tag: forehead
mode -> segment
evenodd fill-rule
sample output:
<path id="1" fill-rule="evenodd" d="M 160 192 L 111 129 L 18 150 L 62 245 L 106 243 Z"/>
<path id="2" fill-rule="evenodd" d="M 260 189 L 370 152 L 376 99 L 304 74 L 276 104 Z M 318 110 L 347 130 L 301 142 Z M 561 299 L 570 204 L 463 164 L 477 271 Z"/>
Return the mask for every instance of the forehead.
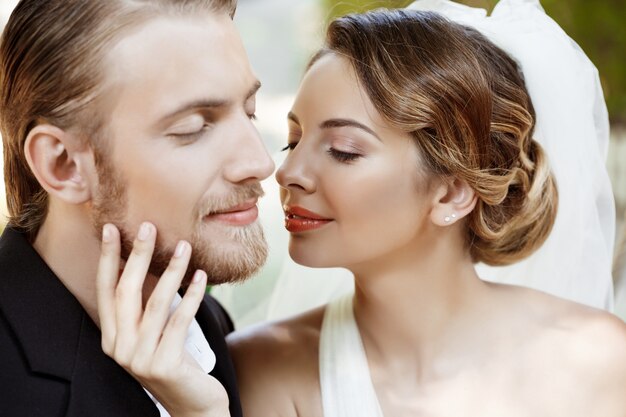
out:
<path id="1" fill-rule="evenodd" d="M 116 92 L 113 116 L 136 114 L 144 120 L 152 120 L 188 102 L 207 100 L 235 101 L 240 102 L 256 81 L 240 38 L 230 17 L 225 14 L 206 13 L 196 16 L 159 17 L 145 23 L 119 41 L 106 56 L 106 81 L 111 90 Z"/>
<path id="2" fill-rule="evenodd" d="M 382 128 L 389 126 L 376 109 L 365 90 L 361 85 L 353 68 L 348 59 L 332 53 L 328 53 L 317 60 L 310 68 L 305 75 L 300 86 L 293 109 L 295 115 L 314 115 L 321 119 L 340 118 L 352 118 L 362 121 L 368 121 L 370 125 Z"/>

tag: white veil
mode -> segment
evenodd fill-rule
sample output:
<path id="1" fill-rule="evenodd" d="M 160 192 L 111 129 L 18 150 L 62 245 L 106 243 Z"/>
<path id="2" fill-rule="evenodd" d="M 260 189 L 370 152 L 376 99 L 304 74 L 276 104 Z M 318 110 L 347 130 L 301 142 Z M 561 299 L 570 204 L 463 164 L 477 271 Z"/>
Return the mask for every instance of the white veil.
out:
<path id="1" fill-rule="evenodd" d="M 525 285 L 576 301 L 598 307 L 611 309 L 613 305 L 611 269 L 613 254 L 615 227 L 615 206 L 609 178 L 605 165 L 609 141 L 609 121 L 597 70 L 584 53 L 543 10 L 538 0 L 501 0 L 488 18 L 484 10 L 470 8 L 450 1 L 436 0 L 421 0 L 412 4 L 409 8 L 436 11 L 455 21 L 475 28 L 516 59 L 522 69 L 537 116 L 535 138 L 545 149 L 556 177 L 559 190 L 559 209 L 553 231 L 542 248 L 526 260 L 511 266 L 496 268 L 480 265 L 478 271 L 481 277 L 494 281 Z"/>
<path id="2" fill-rule="evenodd" d="M 538 251 L 524 261 L 505 267 L 478 266 L 478 275 L 490 281 L 523 285 L 588 305 L 611 310 L 613 306 L 613 293 L 611 273 L 615 228 L 615 206 L 609 178 L 605 165 L 609 140 L 609 122 L 597 70 L 582 51 L 543 10 L 538 0 L 501 0 L 489 17 L 484 9 L 473 8 L 445 0 L 417 0 L 408 9 L 436 11 L 454 21 L 477 29 L 517 60 L 524 74 L 527 86 L 537 114 L 535 138 L 545 149 L 556 177 L 559 190 L 559 209 L 553 230 L 546 242 Z M 239 286 L 216 288 L 215 295 L 226 305 L 240 327 L 259 321 L 278 319 L 324 303 L 352 288 L 350 273 L 340 270 L 315 270 L 296 265 L 289 258 L 287 252 L 287 234 L 282 227 L 282 212 L 278 199 L 278 188 L 272 179 L 266 185 L 267 195 L 265 207 L 260 207 L 271 246 L 270 262 L 261 276 Z"/>

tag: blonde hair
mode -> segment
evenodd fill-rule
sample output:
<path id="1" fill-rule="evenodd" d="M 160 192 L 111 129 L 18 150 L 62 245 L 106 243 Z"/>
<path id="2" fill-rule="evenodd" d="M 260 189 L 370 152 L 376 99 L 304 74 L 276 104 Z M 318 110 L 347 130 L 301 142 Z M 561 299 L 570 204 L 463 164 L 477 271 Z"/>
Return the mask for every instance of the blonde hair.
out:
<path id="1" fill-rule="evenodd" d="M 325 47 L 313 59 L 310 65 L 322 55 L 331 52 L 349 58 L 360 81 L 377 109 L 391 124 L 412 134 L 428 173 L 453 177 L 467 182 L 479 197 L 476 207 L 468 217 L 467 241 L 473 261 L 494 265 L 504 265 L 520 260 L 535 251 L 549 235 L 556 216 L 558 197 L 556 183 L 543 149 L 532 137 L 535 121 L 535 113 L 521 73 L 515 61 L 476 30 L 454 23 L 435 13 L 403 10 L 381 10 L 362 14 L 347 15 L 334 21 L 329 26 Z"/>
<path id="2" fill-rule="evenodd" d="M 65 130 L 76 129 L 93 140 L 103 123 L 103 117 L 95 112 L 91 104 L 101 95 L 104 75 L 101 68 L 106 52 L 129 29 L 155 16 L 165 14 L 193 14 L 203 10 L 234 15 L 237 0 L 22 0 L 15 8 L 3 32 L 0 47 L 0 129 L 3 137 L 4 171 L 10 225 L 25 232 L 32 240 L 46 217 L 49 196 L 35 178 L 25 159 L 24 144 L 28 134 L 37 124 L 48 123 Z"/>

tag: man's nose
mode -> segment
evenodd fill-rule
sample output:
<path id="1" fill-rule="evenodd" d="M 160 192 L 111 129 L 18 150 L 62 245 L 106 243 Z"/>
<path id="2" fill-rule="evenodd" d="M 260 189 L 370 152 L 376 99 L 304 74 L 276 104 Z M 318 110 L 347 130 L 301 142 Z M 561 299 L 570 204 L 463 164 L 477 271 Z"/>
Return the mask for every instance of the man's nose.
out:
<path id="1" fill-rule="evenodd" d="M 274 171 L 275 165 L 264 144 L 259 132 L 251 121 L 247 119 L 239 127 L 236 140 L 233 140 L 231 151 L 231 157 L 224 174 L 227 180 L 233 183 L 241 183 L 251 181 L 261 181 L 269 177 Z"/>

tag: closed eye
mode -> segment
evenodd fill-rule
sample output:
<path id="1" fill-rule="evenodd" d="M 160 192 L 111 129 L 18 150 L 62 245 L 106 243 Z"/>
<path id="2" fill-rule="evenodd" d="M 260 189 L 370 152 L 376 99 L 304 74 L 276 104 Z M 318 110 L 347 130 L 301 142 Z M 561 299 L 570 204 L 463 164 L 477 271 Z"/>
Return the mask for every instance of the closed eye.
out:
<path id="1" fill-rule="evenodd" d="M 354 161 L 361 157 L 362 157 L 362 155 L 355 153 L 344 152 L 333 148 L 329 148 L 327 152 L 330 156 L 337 160 L 337 161 L 345 163 Z"/>
<path id="2" fill-rule="evenodd" d="M 186 133 L 172 133 L 167 135 L 186 144 L 193 142 L 199 139 L 211 128 L 211 124 L 204 124 L 200 130 L 194 132 Z"/>

